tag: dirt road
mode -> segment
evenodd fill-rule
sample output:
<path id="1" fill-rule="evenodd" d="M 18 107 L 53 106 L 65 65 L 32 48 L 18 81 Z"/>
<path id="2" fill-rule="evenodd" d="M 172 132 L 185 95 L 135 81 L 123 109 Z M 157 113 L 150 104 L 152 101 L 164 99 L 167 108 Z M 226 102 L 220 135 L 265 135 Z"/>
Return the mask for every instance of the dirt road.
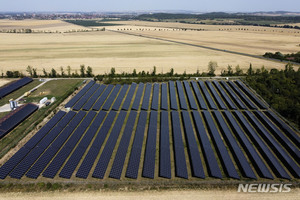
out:
<path id="1" fill-rule="evenodd" d="M 222 200 L 243 199 L 243 200 L 248 199 L 255 200 L 268 199 L 277 200 L 286 199 L 284 200 L 293 199 L 298 199 L 300 195 L 300 189 L 294 189 L 289 193 L 239 193 L 235 190 L 200 190 L 178 191 L 146 191 L 138 192 L 140 191 L 128 192 L 123 191 L 101 192 L 100 191 L 94 192 L 89 191 L 83 192 L 54 192 L 32 193 L 4 193 L 0 194 L 0 200 L 21 200 L 25 199 L 36 200 L 48 200 L 52 199 L 59 200 L 113 200 L 119 199 L 126 200 L 157 200 L 155 199 L 164 200 L 195 200 L 218 199 Z"/>

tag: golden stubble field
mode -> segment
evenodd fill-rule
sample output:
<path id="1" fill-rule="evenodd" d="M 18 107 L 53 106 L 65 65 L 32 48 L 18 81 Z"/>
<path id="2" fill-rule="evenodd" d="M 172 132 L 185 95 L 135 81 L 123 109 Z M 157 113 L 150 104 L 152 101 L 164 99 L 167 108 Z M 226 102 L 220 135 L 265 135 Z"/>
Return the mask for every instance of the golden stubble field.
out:
<path id="1" fill-rule="evenodd" d="M 112 32 L 107 30 L 98 32 L 56 33 L 47 34 L 43 33 L 22 34 L 10 33 L 0 33 L 0 70 L 4 73 L 8 70 L 18 70 L 26 74 L 26 67 L 30 65 L 37 69 L 41 75 L 44 67 L 48 72 L 54 67 L 59 73 L 61 65 L 66 70 L 67 66 L 71 66 L 72 71 L 79 70 L 79 65 L 91 66 L 95 74 L 104 73 L 108 73 L 112 67 L 116 68 L 117 73 L 126 72 L 132 72 L 134 68 L 138 71 L 151 71 L 154 65 L 157 67 L 157 72 L 168 72 L 170 68 L 174 68 L 175 72 L 181 73 L 185 71 L 192 74 L 198 70 L 201 72 L 207 72 L 207 65 L 209 61 L 216 61 L 219 66 L 217 73 L 219 73 L 229 65 L 235 66 L 238 65 L 245 70 L 252 64 L 254 68 L 259 68 L 264 65 L 267 69 L 276 68 L 280 69 L 284 68 L 284 64 L 277 62 L 254 58 L 179 44 Z M 300 50 L 300 34 L 285 32 L 259 31 L 261 32 L 249 31 L 244 32 L 235 30 L 236 27 L 225 27 L 231 30 L 225 31 L 220 31 L 216 26 L 194 25 L 174 23 L 158 23 L 130 21 L 128 22 L 121 22 L 124 26 L 111 26 L 105 28 L 114 30 L 123 29 L 122 31 L 164 38 L 194 44 L 253 54 L 260 55 L 268 51 L 280 51 L 284 53 L 296 52 Z M 56 20 L 39 21 L 39 20 L 13 22 L 0 20 L 0 28 L 11 26 L 18 27 L 31 27 L 46 30 L 51 29 L 53 31 L 64 29 L 69 29 L 70 24 Z M 208 29 L 205 31 L 184 31 L 172 30 L 175 26 L 179 27 Z M 164 30 L 158 31 L 161 27 L 172 27 Z"/>

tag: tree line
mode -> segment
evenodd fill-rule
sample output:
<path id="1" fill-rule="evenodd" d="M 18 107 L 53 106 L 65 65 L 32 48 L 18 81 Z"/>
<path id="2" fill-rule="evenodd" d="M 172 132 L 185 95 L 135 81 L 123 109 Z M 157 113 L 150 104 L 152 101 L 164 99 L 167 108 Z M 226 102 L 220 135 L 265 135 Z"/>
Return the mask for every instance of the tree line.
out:
<path id="1" fill-rule="evenodd" d="M 300 63 L 300 51 L 296 53 L 287 54 L 283 54 L 280 52 L 270 53 L 272 52 L 266 52 L 263 56 L 263 57 L 277 59 L 283 61 L 283 60 L 288 61 L 299 63 Z M 299 45 L 300 47 L 300 44 Z"/>

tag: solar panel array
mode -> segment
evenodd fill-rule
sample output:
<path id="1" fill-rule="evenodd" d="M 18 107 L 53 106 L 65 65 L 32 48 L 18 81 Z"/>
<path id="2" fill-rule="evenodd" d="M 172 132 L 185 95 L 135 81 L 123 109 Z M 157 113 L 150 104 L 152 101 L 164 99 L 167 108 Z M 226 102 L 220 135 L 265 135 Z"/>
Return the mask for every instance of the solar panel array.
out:
<path id="1" fill-rule="evenodd" d="M 33 81 L 33 79 L 28 77 L 24 77 L 24 78 L 18 80 L 5 86 L 1 88 L 0 89 L 0 99 L 1 99 L 7 95 L 20 88 L 24 86 Z"/>
<path id="2" fill-rule="evenodd" d="M 8 177 L 20 179 L 25 176 L 32 179 L 36 179 L 42 176 L 46 178 L 81 179 L 155 179 L 159 177 L 166 179 L 203 179 L 210 177 L 221 179 L 226 178 L 239 179 L 243 178 L 252 179 L 264 178 L 269 179 L 280 178 L 287 179 L 300 178 L 300 172 L 299 133 L 289 126 L 279 117 L 254 93 L 241 81 L 180 81 L 164 83 L 155 83 L 123 85 L 103 85 L 91 81 L 65 105 L 72 109 L 68 113 L 60 111 L 25 144 L 22 148 L 0 167 L 0 178 L 4 179 Z"/>

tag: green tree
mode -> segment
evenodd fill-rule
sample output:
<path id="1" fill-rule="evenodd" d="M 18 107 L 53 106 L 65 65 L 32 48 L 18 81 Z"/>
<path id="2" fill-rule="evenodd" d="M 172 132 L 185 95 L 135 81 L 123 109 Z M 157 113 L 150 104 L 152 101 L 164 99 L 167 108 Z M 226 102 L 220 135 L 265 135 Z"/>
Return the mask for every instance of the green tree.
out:
<path id="1" fill-rule="evenodd" d="M 37 78 L 38 77 L 37 74 L 37 69 L 36 68 L 32 68 L 33 75 L 32 76 L 33 78 Z"/>
<path id="2" fill-rule="evenodd" d="M 248 77 L 249 75 L 253 75 L 253 73 L 252 64 L 250 62 L 249 70 L 248 68 L 247 72 Z"/>
<path id="3" fill-rule="evenodd" d="M 48 77 L 48 73 L 46 71 L 44 67 L 43 69 L 43 73 L 45 77 Z"/>
<path id="4" fill-rule="evenodd" d="M 174 70 L 175 69 L 171 68 L 169 74 L 171 76 L 175 75 L 174 74 Z"/>
<path id="5" fill-rule="evenodd" d="M 86 72 L 87 77 L 92 77 L 93 76 L 92 72 L 92 70 L 93 72 L 92 67 L 88 66 Z"/>
<path id="6" fill-rule="evenodd" d="M 228 65 L 227 68 L 227 75 L 231 76 L 232 74 L 233 76 L 233 70 L 231 65 Z"/>
<path id="7" fill-rule="evenodd" d="M 136 69 L 133 69 L 133 71 L 132 76 L 135 77 L 137 76 L 137 72 Z"/>
<path id="8" fill-rule="evenodd" d="M 7 70 L 6 75 L 8 78 L 13 78 L 13 74 L 14 75 L 12 71 L 8 71 Z"/>
<path id="9" fill-rule="evenodd" d="M 55 69 L 53 67 L 51 70 L 51 77 L 57 77 L 57 73 Z"/>
<path id="10" fill-rule="evenodd" d="M 33 75 L 33 72 L 32 67 L 28 65 L 26 70 L 32 78 Z"/>
<path id="11" fill-rule="evenodd" d="M 156 75 L 156 66 L 153 66 L 153 70 L 151 75 L 154 76 Z"/>
<path id="12" fill-rule="evenodd" d="M 85 77 L 85 65 L 80 65 L 80 75 L 81 77 Z"/>
<path id="13" fill-rule="evenodd" d="M 236 70 L 235 74 L 238 76 L 242 75 L 243 74 L 243 70 L 241 69 L 239 65 L 238 64 L 235 68 L 235 72 Z"/>
<path id="14" fill-rule="evenodd" d="M 208 75 L 211 76 L 215 76 L 215 72 L 218 66 L 217 62 L 213 61 L 210 61 L 208 64 Z"/>
<path id="15" fill-rule="evenodd" d="M 115 68 L 113 66 L 110 71 L 110 72 L 109 76 L 112 77 L 114 77 L 116 72 Z"/>
<path id="16" fill-rule="evenodd" d="M 65 76 L 63 67 L 62 66 L 60 67 L 61 75 L 63 78 Z"/>
<path id="17" fill-rule="evenodd" d="M 67 66 L 67 72 L 69 77 L 71 77 L 71 67 L 69 66 Z"/>

